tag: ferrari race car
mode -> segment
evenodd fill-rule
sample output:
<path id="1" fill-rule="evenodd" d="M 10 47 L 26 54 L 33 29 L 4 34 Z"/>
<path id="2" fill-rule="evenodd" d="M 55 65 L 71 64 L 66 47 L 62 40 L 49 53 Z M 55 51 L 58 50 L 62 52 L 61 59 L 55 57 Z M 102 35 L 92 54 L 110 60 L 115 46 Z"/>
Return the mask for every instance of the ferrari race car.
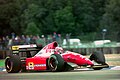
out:
<path id="1" fill-rule="evenodd" d="M 59 47 L 57 42 L 52 42 L 41 49 L 41 48 L 39 48 L 35 45 L 26 45 L 12 46 L 12 54 L 7 57 L 6 56 L 5 63 L 5 67 L 7 72 L 10 73 L 15 73 L 29 71 L 46 71 L 46 70 L 55 72 L 56 71 L 60 72 L 62 71 L 66 71 L 73 70 L 77 67 L 75 66 L 72 65 L 74 64 L 80 67 L 84 67 L 91 68 L 95 70 L 100 70 L 100 69 L 109 67 L 105 60 L 104 54 L 99 51 L 97 51 L 91 54 L 89 59 L 83 56 L 80 54 L 74 52 L 68 51 L 64 51 L 63 48 Z"/>

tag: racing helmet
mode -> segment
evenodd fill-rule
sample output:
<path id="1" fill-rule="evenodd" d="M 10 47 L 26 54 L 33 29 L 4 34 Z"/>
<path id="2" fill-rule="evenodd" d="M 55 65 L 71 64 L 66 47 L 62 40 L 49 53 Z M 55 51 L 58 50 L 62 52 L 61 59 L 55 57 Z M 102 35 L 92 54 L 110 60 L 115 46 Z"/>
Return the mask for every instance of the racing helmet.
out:
<path id="1" fill-rule="evenodd" d="M 55 50 L 55 52 L 60 53 L 60 54 L 64 52 L 63 48 L 61 47 L 56 47 Z"/>

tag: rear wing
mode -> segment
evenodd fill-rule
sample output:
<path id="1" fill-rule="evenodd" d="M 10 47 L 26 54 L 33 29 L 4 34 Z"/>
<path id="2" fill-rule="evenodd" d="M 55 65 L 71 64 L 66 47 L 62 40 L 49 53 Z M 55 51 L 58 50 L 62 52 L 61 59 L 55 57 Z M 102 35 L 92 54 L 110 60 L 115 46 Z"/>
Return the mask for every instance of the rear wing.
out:
<path id="1" fill-rule="evenodd" d="M 30 51 L 39 51 L 40 50 L 36 44 L 31 44 L 29 45 L 16 45 L 11 47 L 12 53 L 27 52 Z"/>

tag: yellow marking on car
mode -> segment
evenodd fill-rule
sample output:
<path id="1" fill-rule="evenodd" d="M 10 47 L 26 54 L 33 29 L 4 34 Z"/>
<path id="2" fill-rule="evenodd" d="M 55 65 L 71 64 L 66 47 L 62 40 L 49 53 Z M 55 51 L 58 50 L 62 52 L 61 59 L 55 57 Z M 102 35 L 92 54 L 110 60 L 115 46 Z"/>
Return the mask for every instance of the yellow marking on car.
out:
<path id="1" fill-rule="evenodd" d="M 12 50 L 19 50 L 19 46 L 12 46 Z"/>
<path id="2" fill-rule="evenodd" d="M 34 69 L 34 63 L 33 62 L 29 62 L 28 65 L 29 69 Z"/>

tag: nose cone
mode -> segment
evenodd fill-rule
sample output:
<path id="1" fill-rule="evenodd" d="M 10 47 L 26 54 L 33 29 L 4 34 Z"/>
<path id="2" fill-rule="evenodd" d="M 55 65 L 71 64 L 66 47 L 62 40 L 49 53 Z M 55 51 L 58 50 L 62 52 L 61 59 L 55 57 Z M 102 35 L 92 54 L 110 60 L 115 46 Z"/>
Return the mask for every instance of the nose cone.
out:
<path id="1" fill-rule="evenodd" d="M 87 59 L 86 61 L 88 65 L 94 65 L 94 64 L 91 60 Z"/>

